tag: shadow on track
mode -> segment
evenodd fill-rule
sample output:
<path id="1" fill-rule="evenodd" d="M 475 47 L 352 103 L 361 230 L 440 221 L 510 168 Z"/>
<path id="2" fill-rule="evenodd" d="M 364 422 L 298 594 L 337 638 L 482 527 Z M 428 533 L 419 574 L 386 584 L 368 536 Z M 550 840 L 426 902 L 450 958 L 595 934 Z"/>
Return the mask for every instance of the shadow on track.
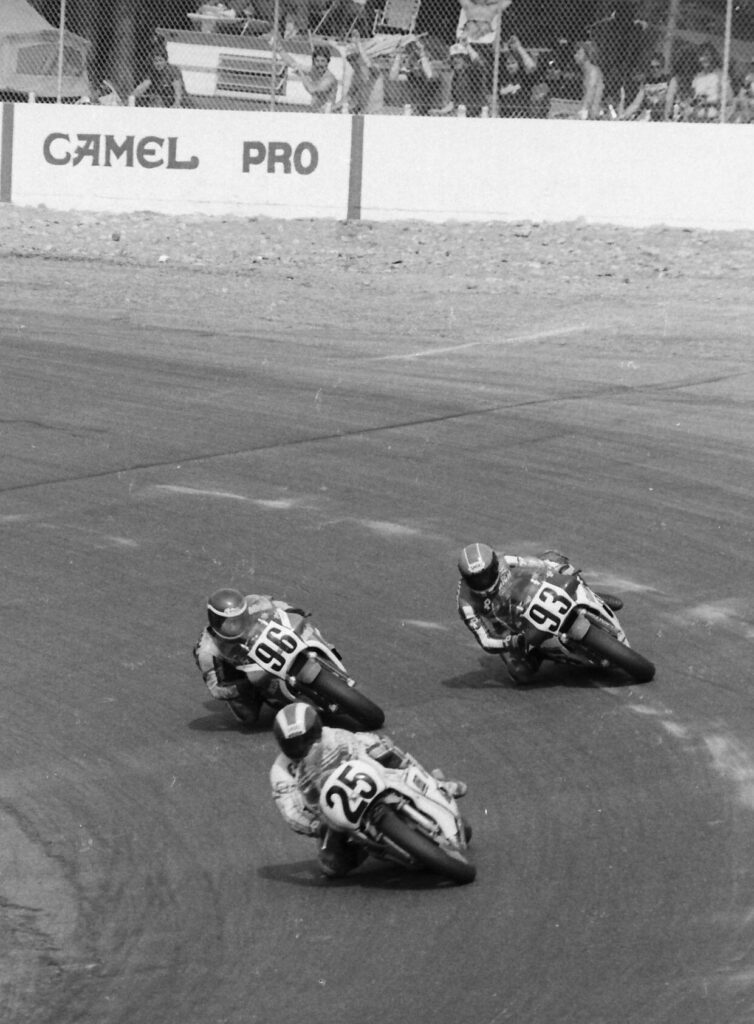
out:
<path id="1" fill-rule="evenodd" d="M 195 731 L 204 732 L 236 732 L 240 734 L 254 734 L 270 732 L 274 718 L 274 713 L 267 708 L 263 708 L 258 721 L 253 726 L 245 725 L 237 720 L 227 708 L 214 701 L 205 701 L 203 705 L 211 714 L 188 721 L 188 728 Z"/>
<path id="2" fill-rule="evenodd" d="M 457 883 L 426 871 L 409 869 L 372 860 L 346 877 L 334 879 L 327 878 L 321 874 L 316 859 L 275 865 L 265 865 L 257 868 L 257 874 L 265 880 L 307 888 L 362 889 L 377 889 L 407 891 L 420 891 L 434 889 L 458 888 Z"/>
<path id="3" fill-rule="evenodd" d="M 590 667 L 583 669 L 545 664 L 530 683 L 514 683 L 502 666 L 493 668 L 482 665 L 479 669 L 440 681 L 441 685 L 451 689 L 493 689 L 522 691 L 544 689 L 557 687 L 589 689 L 599 686 L 626 687 L 638 685 L 636 681 L 617 670 L 604 670 L 598 677 Z"/>

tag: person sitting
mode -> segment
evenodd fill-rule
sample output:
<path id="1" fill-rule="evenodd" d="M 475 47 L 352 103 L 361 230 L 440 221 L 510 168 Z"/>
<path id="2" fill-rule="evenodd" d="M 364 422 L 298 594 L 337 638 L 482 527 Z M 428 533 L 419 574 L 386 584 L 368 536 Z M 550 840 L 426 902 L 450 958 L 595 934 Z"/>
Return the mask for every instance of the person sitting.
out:
<path id="1" fill-rule="evenodd" d="M 731 104 L 733 97 L 733 92 L 729 81 L 723 71 L 720 58 L 715 48 L 709 43 L 705 43 L 700 48 L 697 55 L 698 71 L 692 79 L 691 87 L 690 108 L 688 112 L 688 120 L 708 122 L 720 120 L 722 107 Z"/>
<path id="2" fill-rule="evenodd" d="M 752 58 L 743 76 L 733 102 L 731 112 L 731 120 L 737 123 L 744 123 L 748 124 L 754 122 L 754 58 Z"/>
<path id="3" fill-rule="evenodd" d="M 500 69 L 498 87 L 498 116 L 506 118 L 524 118 L 532 115 L 532 91 L 535 84 L 535 75 L 537 68 L 537 62 L 523 46 L 517 36 L 512 36 L 503 51 L 503 59 Z"/>
<path id="4" fill-rule="evenodd" d="M 551 54 L 542 61 L 537 63 L 537 69 L 533 75 L 533 81 L 530 94 L 529 117 L 544 119 L 549 118 L 555 91 L 562 83 L 563 77 L 561 68 L 555 56 Z"/>
<path id="5" fill-rule="evenodd" d="M 460 114 L 470 117 L 480 117 L 484 108 L 488 109 L 489 95 L 486 74 L 484 64 L 478 53 L 469 43 L 457 42 L 450 47 L 449 55 L 452 73 L 449 101 L 441 108 L 429 111 L 435 115 Z"/>
<path id="6" fill-rule="evenodd" d="M 185 94 L 182 73 L 179 69 L 168 63 L 167 54 L 163 49 L 159 48 L 154 50 L 151 56 L 151 69 L 148 74 L 135 88 L 129 99 L 135 102 L 143 101 L 142 105 L 157 107 L 182 107 Z"/>
<path id="7" fill-rule="evenodd" d="M 674 107 L 678 96 L 678 78 L 673 74 L 663 70 L 663 57 L 659 54 L 653 54 L 635 96 L 622 115 L 622 120 L 637 120 L 668 121 L 672 120 Z"/>

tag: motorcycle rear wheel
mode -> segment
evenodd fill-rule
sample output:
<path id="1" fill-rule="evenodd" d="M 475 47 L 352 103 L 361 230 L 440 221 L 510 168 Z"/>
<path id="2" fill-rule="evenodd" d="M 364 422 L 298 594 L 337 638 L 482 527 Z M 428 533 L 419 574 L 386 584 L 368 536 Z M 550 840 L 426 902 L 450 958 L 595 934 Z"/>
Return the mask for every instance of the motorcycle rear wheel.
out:
<path id="1" fill-rule="evenodd" d="M 311 695 L 314 699 L 321 698 L 318 703 L 337 705 L 340 715 L 352 720 L 358 729 L 371 731 L 383 727 L 385 715 L 382 709 L 362 693 L 342 680 L 323 666 L 315 681 L 307 686 L 301 686 L 302 692 Z"/>
<path id="2" fill-rule="evenodd" d="M 612 636 L 593 624 L 581 641 L 581 645 L 588 651 L 606 660 L 612 665 L 622 670 L 639 682 L 648 682 L 652 680 L 656 670 L 654 664 L 637 652 L 621 643 Z"/>
<path id="3" fill-rule="evenodd" d="M 385 809 L 379 818 L 378 827 L 382 833 L 403 850 L 416 862 L 433 873 L 438 874 L 459 884 L 467 884 L 473 882 L 476 876 L 476 867 L 465 859 L 460 852 L 456 855 L 436 845 L 426 836 L 410 827 L 393 810 Z"/>

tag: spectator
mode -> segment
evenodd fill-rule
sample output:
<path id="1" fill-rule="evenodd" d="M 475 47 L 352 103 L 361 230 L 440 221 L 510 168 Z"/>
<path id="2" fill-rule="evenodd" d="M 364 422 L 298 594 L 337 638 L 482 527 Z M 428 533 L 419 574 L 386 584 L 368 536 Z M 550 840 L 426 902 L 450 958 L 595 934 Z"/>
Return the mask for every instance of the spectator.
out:
<path id="1" fill-rule="evenodd" d="M 372 57 L 368 52 L 357 34 L 347 45 L 346 54 L 347 65 L 344 80 L 344 97 L 339 106 L 351 113 L 366 114 L 383 112 L 385 104 L 385 76 L 388 70 L 387 59 L 384 55 Z"/>
<path id="2" fill-rule="evenodd" d="M 534 78 L 538 63 L 523 46 L 517 36 L 512 36 L 503 52 L 503 59 L 499 74 L 498 91 L 498 116 L 509 118 L 520 118 L 532 116 L 532 92 L 535 82 Z"/>
<path id="3" fill-rule="evenodd" d="M 731 120 L 740 123 L 754 123 L 754 58 L 751 59 L 740 86 L 736 93 L 731 112 Z"/>
<path id="4" fill-rule="evenodd" d="M 730 104 L 733 97 L 731 85 L 723 72 L 719 55 L 711 44 L 705 43 L 700 48 L 697 55 L 697 62 L 699 69 L 692 79 L 690 106 L 688 118 L 693 121 L 714 121 L 719 119 L 723 102 L 723 93 L 725 93 L 725 102 Z"/>
<path id="5" fill-rule="evenodd" d="M 647 70 L 641 81 L 637 93 L 622 115 L 622 120 L 637 120 L 668 121 L 673 119 L 673 111 L 678 95 L 679 86 L 675 74 L 663 71 L 663 57 L 655 53 L 650 59 Z"/>
<path id="6" fill-rule="evenodd" d="M 312 51 L 311 68 L 309 72 L 304 71 L 291 55 L 284 50 L 280 50 L 282 58 L 291 71 L 297 74 L 304 88 L 309 94 L 311 98 L 311 109 L 315 112 L 322 112 L 333 107 L 335 103 L 338 89 L 338 81 L 328 66 L 331 59 L 331 53 L 327 45 L 315 45 Z"/>
<path id="7" fill-rule="evenodd" d="M 278 18 L 277 33 L 286 39 L 307 36 L 309 31 L 310 0 L 279 0 L 277 7 Z M 270 26 L 274 26 L 275 16 L 275 0 L 255 0 L 249 9 L 257 18 L 269 22 Z"/>
<path id="8" fill-rule="evenodd" d="M 90 95 L 81 97 L 77 100 L 77 104 L 119 105 L 123 105 L 123 101 L 115 85 L 108 79 L 103 79 L 99 84 L 94 85 Z"/>
<path id="9" fill-rule="evenodd" d="M 554 92 L 562 82 L 562 70 L 554 56 L 549 56 L 543 63 L 542 67 L 537 66 L 531 89 L 530 102 L 530 117 L 535 118 L 548 118 L 550 114 L 553 96 Z"/>
<path id="10" fill-rule="evenodd" d="M 422 39 L 415 39 L 396 52 L 389 73 L 389 81 L 400 82 L 404 88 L 404 105 L 409 105 L 413 114 L 426 115 L 434 107 L 438 106 L 440 99 L 440 80 L 434 69 Z"/>
<path id="11" fill-rule="evenodd" d="M 466 16 L 466 20 L 463 26 L 463 30 L 467 38 L 471 41 L 491 41 L 496 29 L 495 19 L 501 16 L 503 11 L 510 7 L 514 0 L 460 0 L 461 7 Z"/>
<path id="12" fill-rule="evenodd" d="M 449 53 L 452 75 L 449 102 L 441 108 L 431 110 L 430 113 L 440 115 L 465 113 L 468 117 L 479 117 L 488 104 L 488 90 L 484 65 L 478 54 L 470 44 L 460 42 L 451 46 Z"/>
<path id="13" fill-rule="evenodd" d="M 151 60 L 152 68 L 147 77 L 142 80 L 133 91 L 131 98 L 135 101 L 142 100 L 142 105 L 158 107 L 182 107 L 185 93 L 182 75 L 179 69 L 168 63 L 167 56 L 164 50 L 157 49 L 152 52 Z"/>
<path id="14" fill-rule="evenodd" d="M 581 68 L 583 77 L 581 105 L 577 117 L 582 120 L 589 119 L 599 119 L 602 114 L 602 105 L 604 90 L 604 76 L 599 64 L 599 53 L 596 44 L 590 40 L 577 42 L 574 51 L 574 59 L 577 65 Z"/>

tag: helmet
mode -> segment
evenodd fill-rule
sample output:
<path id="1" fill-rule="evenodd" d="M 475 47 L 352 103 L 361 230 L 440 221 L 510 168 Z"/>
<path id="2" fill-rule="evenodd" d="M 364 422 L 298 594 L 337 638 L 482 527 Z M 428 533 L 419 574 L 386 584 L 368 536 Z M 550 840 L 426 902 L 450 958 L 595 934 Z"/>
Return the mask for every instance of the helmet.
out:
<path id="1" fill-rule="evenodd" d="M 208 600 L 208 616 L 210 631 L 221 640 L 239 640 L 244 636 L 250 625 L 250 614 L 245 597 L 236 589 L 224 588 L 214 592 Z"/>
<path id="2" fill-rule="evenodd" d="M 465 546 L 459 559 L 458 566 L 461 577 L 474 592 L 485 593 L 490 591 L 497 585 L 499 578 L 499 561 L 498 556 L 494 550 L 486 544 L 476 543 Z"/>
<path id="3" fill-rule="evenodd" d="M 277 713 L 273 725 L 273 733 L 283 753 L 292 760 L 298 760 L 304 757 L 322 734 L 322 721 L 315 708 L 307 702 L 299 701 L 286 706 Z"/>

